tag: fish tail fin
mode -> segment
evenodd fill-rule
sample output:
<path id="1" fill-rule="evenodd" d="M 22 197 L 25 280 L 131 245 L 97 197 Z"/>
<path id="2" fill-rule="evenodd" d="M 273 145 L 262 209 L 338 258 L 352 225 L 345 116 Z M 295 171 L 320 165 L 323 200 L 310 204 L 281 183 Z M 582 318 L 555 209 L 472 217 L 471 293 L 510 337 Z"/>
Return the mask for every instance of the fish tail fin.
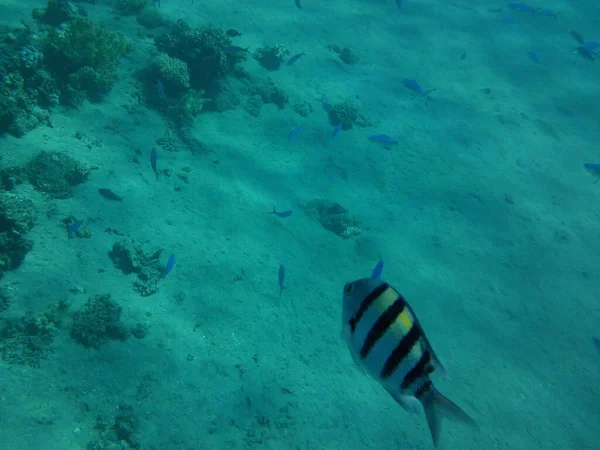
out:
<path id="1" fill-rule="evenodd" d="M 270 212 L 266 214 L 276 214 L 276 208 L 277 207 L 273 206 L 273 210 Z"/>
<path id="2" fill-rule="evenodd" d="M 476 428 L 477 426 L 476 422 L 456 404 L 439 392 L 435 387 L 431 386 L 429 390 L 421 400 L 425 413 L 435 448 L 438 448 L 441 432 L 442 422 L 444 418 L 448 418 Z"/>
<path id="3" fill-rule="evenodd" d="M 429 89 L 425 91 L 424 91 L 423 95 L 426 97 L 428 97 L 428 95 L 432 92 L 436 91 L 438 89 L 434 88 L 433 89 Z"/>
<path id="4" fill-rule="evenodd" d="M 535 17 L 535 13 L 539 10 L 543 8 L 541 7 L 539 7 L 535 9 L 532 11 L 532 16 Z"/>

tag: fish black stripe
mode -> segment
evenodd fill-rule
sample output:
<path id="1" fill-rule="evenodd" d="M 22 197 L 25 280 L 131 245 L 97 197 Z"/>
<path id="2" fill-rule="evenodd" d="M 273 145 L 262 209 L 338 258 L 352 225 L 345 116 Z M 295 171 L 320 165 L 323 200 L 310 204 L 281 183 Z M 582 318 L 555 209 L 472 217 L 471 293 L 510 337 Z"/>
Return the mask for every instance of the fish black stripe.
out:
<path id="1" fill-rule="evenodd" d="M 417 380 L 426 375 L 427 375 L 428 366 L 431 360 L 431 356 L 429 351 L 424 351 L 416 365 L 407 373 L 403 380 L 401 384 L 401 390 L 405 390 Z"/>
<path id="2" fill-rule="evenodd" d="M 419 339 L 421 335 L 421 329 L 415 321 L 409 331 L 401 340 L 386 361 L 380 375 L 383 380 L 391 376 L 402 361 L 410 352 L 415 344 Z"/>
<path id="3" fill-rule="evenodd" d="M 423 396 L 429 392 L 433 385 L 431 381 L 427 380 L 415 393 L 414 396 L 418 399 L 422 398 Z"/>
<path id="4" fill-rule="evenodd" d="M 365 359 L 373 348 L 378 340 L 382 337 L 390 326 L 398 317 L 403 311 L 406 305 L 406 303 L 402 296 L 399 296 L 378 318 L 369 331 L 363 343 L 360 353 L 361 359 Z"/>
<path id="5" fill-rule="evenodd" d="M 375 289 L 368 295 L 364 299 L 358 309 L 355 315 L 350 319 L 350 323 L 353 330 L 371 304 L 378 298 L 388 289 L 389 285 L 387 283 L 383 283 Z"/>

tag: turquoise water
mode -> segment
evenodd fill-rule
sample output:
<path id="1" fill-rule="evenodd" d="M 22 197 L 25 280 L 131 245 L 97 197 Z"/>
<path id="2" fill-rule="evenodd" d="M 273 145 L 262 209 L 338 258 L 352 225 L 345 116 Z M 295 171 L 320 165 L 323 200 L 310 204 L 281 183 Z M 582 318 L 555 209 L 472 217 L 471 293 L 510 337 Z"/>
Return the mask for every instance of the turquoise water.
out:
<path id="1" fill-rule="evenodd" d="M 26 113 L 41 119 L 18 130 L 7 126 L 0 138 L 0 259 L 0 411 L 1 449 L 433 449 L 425 415 L 407 413 L 353 361 L 342 335 L 342 290 L 345 282 L 369 276 L 380 258 L 384 261 L 383 278 L 408 299 L 449 377 L 431 376 L 436 386 L 477 421 L 478 430 L 445 420 L 440 449 L 598 449 L 600 352 L 593 346 L 599 322 L 600 184 L 582 163 L 599 161 L 600 65 L 578 56 L 574 30 L 587 41 L 600 40 L 600 9 L 593 1 L 543 4 L 560 15 L 513 11 L 503 2 L 405 1 L 401 11 L 392 0 L 315 1 L 265 0 L 253 2 L 164 0 L 140 13 L 133 2 L 78 3 L 92 23 L 123 34 L 130 47 L 117 54 L 113 82 L 103 91 L 77 98 L 71 68 L 59 62 L 45 40 L 51 28 L 63 36 L 72 18 L 58 24 L 36 25 L 30 10 L 45 7 L 43 2 L 1 0 L 0 106 L 9 104 L 17 71 L 29 80 L 43 72 L 54 79 L 51 96 Z M 244 50 L 206 52 L 192 61 L 190 43 L 171 49 L 169 57 L 188 61 L 189 83 L 156 71 L 161 39 L 180 18 L 192 29 L 207 25 L 241 32 L 227 42 Z M 326 109 L 352 108 L 357 115 L 334 136 L 340 118 Z M 228 66 L 215 86 L 203 78 L 215 60 Z M 279 69 L 260 59 L 260 48 L 277 45 Z M 139 15 L 159 12 L 161 25 L 151 29 Z M 399 141 L 381 146 L 367 138 L 381 133 Z M 427 95 L 405 86 L 405 79 L 416 80 Z M 109 189 L 117 199 L 104 198 L 97 189 Z M 153 147 L 157 154 L 156 174 L 150 164 Z M 172 254 L 176 262 L 167 275 L 164 269 Z M 291 216 L 268 214 L 275 207 Z M 223 92 L 236 100 L 224 106 Z M 290 66 L 287 59 L 305 53 Z M 79 219 L 81 228 L 67 232 Z"/>

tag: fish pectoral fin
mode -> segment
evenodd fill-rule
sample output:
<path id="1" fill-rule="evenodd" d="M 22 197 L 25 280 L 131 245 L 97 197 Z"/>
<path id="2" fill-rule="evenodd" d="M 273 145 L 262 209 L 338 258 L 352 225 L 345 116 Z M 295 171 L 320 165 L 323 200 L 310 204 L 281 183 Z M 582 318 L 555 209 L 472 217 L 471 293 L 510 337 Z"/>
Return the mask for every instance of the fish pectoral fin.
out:
<path id="1" fill-rule="evenodd" d="M 419 400 L 413 396 L 399 394 L 401 393 L 394 392 L 388 389 L 389 394 L 408 412 L 414 414 L 420 414 L 422 410 L 421 404 Z"/>

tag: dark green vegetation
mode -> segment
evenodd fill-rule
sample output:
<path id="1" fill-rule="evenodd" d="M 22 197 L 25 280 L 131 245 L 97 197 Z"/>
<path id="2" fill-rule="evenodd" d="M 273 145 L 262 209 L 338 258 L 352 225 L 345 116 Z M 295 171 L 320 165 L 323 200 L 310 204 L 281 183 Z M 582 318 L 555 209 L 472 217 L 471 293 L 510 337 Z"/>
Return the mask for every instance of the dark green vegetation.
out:
<path id="1" fill-rule="evenodd" d="M 3 29 L 0 35 L 0 105 L 0 133 L 7 132 L 16 136 L 21 136 L 42 123 L 49 123 L 49 111 L 59 104 L 76 106 L 84 100 L 98 101 L 111 89 L 116 80 L 116 68 L 120 57 L 131 49 L 122 34 L 110 31 L 104 27 L 93 23 L 87 18 L 83 9 L 65 0 L 50 0 L 46 8 L 33 10 L 33 15 L 37 22 L 18 29 Z"/>
<path id="2" fill-rule="evenodd" d="M 71 331 L 71 337 L 84 346 L 99 349 L 104 343 L 110 339 L 123 341 L 127 339 L 129 332 L 120 319 L 122 309 L 117 303 L 112 300 L 110 295 L 103 295 L 101 296 L 91 297 L 86 303 L 83 308 L 72 313 L 73 321 Z"/>
<path id="3" fill-rule="evenodd" d="M 31 201 L 22 199 L 8 192 L 0 192 L 0 279 L 3 272 L 17 268 L 21 264 L 27 253 L 33 246 L 33 242 L 26 237 L 29 230 L 33 227 L 35 218 L 35 209 L 34 205 Z"/>

